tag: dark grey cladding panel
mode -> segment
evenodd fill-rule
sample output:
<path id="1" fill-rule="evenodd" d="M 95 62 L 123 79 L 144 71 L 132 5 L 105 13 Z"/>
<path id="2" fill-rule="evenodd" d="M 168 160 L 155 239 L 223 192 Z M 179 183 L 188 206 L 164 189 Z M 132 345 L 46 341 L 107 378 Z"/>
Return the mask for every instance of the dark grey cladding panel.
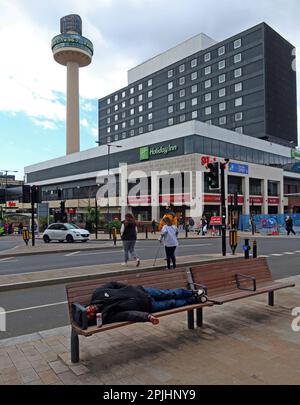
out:
<path id="1" fill-rule="evenodd" d="M 30 183 L 59 178 L 98 171 L 107 169 L 108 163 L 107 156 L 108 155 L 80 161 L 51 168 L 30 173 L 27 174 L 27 182 Z M 131 150 L 120 152 L 110 154 L 110 168 L 118 168 L 120 163 L 125 163 L 132 164 L 140 162 L 139 149 L 141 148 L 136 148 Z M 183 146 L 184 138 L 148 145 L 152 147 L 168 146 L 170 144 L 177 145 L 177 150 L 172 152 L 172 156 L 179 156 L 184 154 Z M 166 157 L 163 153 L 150 158 L 152 160 L 162 159 Z"/>

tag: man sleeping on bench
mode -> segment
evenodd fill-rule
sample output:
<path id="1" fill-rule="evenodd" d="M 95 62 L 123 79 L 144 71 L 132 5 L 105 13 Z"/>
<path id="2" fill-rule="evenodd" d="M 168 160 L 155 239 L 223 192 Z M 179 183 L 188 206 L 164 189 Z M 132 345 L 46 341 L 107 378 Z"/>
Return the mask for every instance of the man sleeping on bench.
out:
<path id="1" fill-rule="evenodd" d="M 148 287 L 127 285 L 119 282 L 109 282 L 94 291 L 90 305 L 84 307 L 75 303 L 72 307 L 73 319 L 78 325 L 84 329 L 88 326 L 96 325 L 96 313 L 102 313 L 102 324 L 127 321 L 134 322 L 150 322 L 155 325 L 159 323 L 159 319 L 151 314 L 153 313 L 184 306 L 207 302 L 207 298 L 203 289 L 196 290 L 192 290 L 180 288 L 174 289 L 160 290 L 156 288 Z M 83 314 L 85 312 L 86 322 L 83 322 Z"/>

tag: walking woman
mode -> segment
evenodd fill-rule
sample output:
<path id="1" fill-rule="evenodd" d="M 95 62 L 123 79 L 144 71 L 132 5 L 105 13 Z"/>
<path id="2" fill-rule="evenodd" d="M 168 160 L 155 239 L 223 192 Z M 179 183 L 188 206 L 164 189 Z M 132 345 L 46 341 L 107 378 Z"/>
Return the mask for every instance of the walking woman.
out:
<path id="1" fill-rule="evenodd" d="M 137 268 L 140 264 L 140 260 L 138 256 L 136 255 L 135 250 L 134 250 L 137 238 L 137 229 L 135 221 L 135 219 L 132 214 L 129 213 L 125 215 L 125 220 L 122 225 L 120 230 L 121 238 L 123 243 L 124 255 L 124 261 L 123 265 L 127 266 L 127 265 L 129 258 L 129 253 L 136 262 Z"/>
<path id="2" fill-rule="evenodd" d="M 170 218 L 166 217 L 164 219 L 165 224 L 162 229 L 161 232 L 160 242 L 164 242 L 167 260 L 167 268 L 171 270 L 171 260 L 173 265 L 173 269 L 177 268 L 176 267 L 176 261 L 175 252 L 176 248 L 178 245 L 178 238 L 177 240 L 178 233 L 178 229 L 176 225 L 172 225 Z"/>

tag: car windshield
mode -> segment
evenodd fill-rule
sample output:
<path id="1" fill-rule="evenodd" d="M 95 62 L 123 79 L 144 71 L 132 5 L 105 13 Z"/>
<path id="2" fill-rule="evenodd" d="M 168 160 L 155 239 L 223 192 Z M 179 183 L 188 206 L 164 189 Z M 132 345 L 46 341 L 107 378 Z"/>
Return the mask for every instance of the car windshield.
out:
<path id="1" fill-rule="evenodd" d="M 81 229 L 75 224 L 64 224 L 66 229 Z"/>

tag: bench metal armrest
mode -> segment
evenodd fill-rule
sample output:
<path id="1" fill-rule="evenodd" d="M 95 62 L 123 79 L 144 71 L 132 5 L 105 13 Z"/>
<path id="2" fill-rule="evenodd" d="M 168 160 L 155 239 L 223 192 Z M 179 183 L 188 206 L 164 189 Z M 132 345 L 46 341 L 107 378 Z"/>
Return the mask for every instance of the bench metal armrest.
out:
<path id="1" fill-rule="evenodd" d="M 252 276 L 245 275 L 243 274 L 237 273 L 236 275 L 235 273 L 236 284 L 238 289 L 249 291 L 256 291 L 256 278 Z M 252 287 L 253 288 L 242 287 L 240 282 L 240 278 L 245 278 L 251 280 L 253 284 Z"/>
<path id="2" fill-rule="evenodd" d="M 84 330 L 88 328 L 88 321 L 87 317 L 86 308 L 80 304 L 78 303 L 72 303 L 72 319 L 80 328 Z"/>
<path id="3" fill-rule="evenodd" d="M 194 286 L 199 287 L 203 289 L 204 289 L 206 295 L 208 295 L 208 290 L 207 286 L 202 284 L 198 284 L 194 282 L 193 281 Z"/>

